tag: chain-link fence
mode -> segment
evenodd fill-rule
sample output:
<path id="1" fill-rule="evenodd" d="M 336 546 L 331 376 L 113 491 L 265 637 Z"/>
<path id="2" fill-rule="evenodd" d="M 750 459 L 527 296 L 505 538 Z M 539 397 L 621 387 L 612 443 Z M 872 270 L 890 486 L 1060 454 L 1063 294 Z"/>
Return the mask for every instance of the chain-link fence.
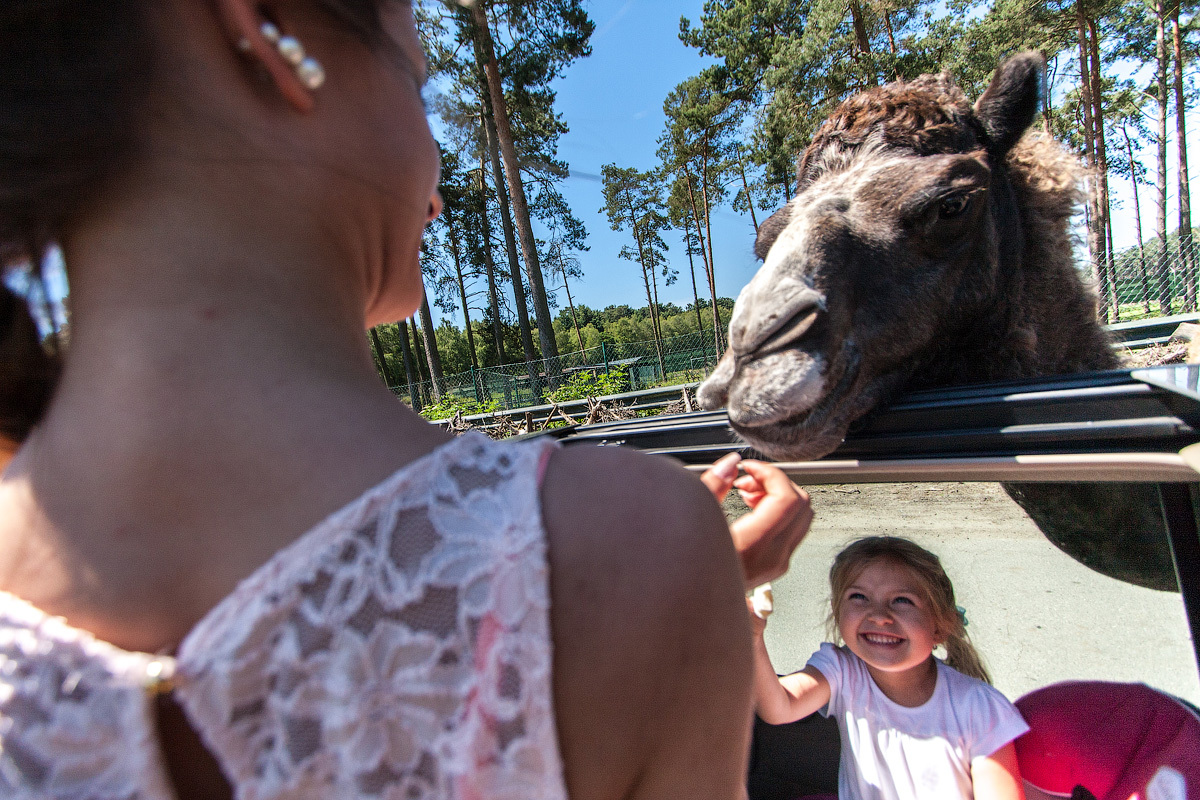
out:
<path id="1" fill-rule="evenodd" d="M 1100 316 L 1102 322 L 1122 322 L 1194 311 L 1198 311 L 1197 282 L 1199 257 L 1197 251 L 1197 233 L 1191 236 L 1170 234 L 1165 245 L 1158 239 L 1149 240 L 1141 245 L 1123 249 L 1115 254 L 1110 268 L 1098 269 L 1093 272 L 1100 295 Z"/>
<path id="2" fill-rule="evenodd" d="M 563 354 L 557 358 L 483 368 L 446 376 L 439 382 L 426 381 L 410 386 L 406 384 L 391 387 L 393 392 L 417 409 L 449 399 L 484 408 L 510 409 L 543 404 L 550 394 L 582 373 L 593 375 L 620 375 L 622 391 L 636 391 L 662 385 L 693 382 L 703 379 L 715 366 L 718 355 L 712 331 L 666 338 L 657 344 L 653 341 L 626 343 L 602 343 L 599 347 Z"/>

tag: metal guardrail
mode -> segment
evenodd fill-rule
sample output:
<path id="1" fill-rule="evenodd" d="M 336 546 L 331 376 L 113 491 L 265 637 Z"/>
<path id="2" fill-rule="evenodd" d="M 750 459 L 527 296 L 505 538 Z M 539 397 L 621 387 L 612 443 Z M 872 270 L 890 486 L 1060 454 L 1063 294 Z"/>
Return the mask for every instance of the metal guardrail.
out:
<path id="1" fill-rule="evenodd" d="M 545 429 L 555 417 L 569 424 L 580 424 L 592 408 L 587 398 L 558 403 L 533 406 L 463 416 L 459 419 L 477 429 L 487 430 L 502 425 L 506 421 L 516 427 L 524 427 L 529 433 Z M 693 403 L 698 382 L 683 384 L 598 397 L 591 399 L 609 406 L 619 406 L 631 412 L 660 410 L 676 402 L 683 402 L 686 407 Z M 432 423 L 441 426 L 449 426 L 453 419 L 443 419 Z M 694 406 L 691 410 L 697 410 L 699 406 Z"/>
<path id="2" fill-rule="evenodd" d="M 461 419 L 476 428 L 489 429 L 502 425 L 501 420 L 506 419 L 516 427 L 525 426 L 528 432 L 544 429 L 549 419 L 556 416 L 569 424 L 583 422 L 577 416 L 586 416 L 590 408 L 586 398 L 555 404 L 544 404 L 464 416 Z M 1167 343 L 1180 324 L 1187 323 L 1200 324 L 1200 312 L 1105 325 L 1117 348 L 1138 349 Z M 661 409 L 681 399 L 685 388 L 693 399 L 699 382 L 670 386 L 593 398 L 605 404 L 617 404 L 635 412 Z M 450 418 L 433 422 L 443 426 L 450 424 Z"/>
<path id="3" fill-rule="evenodd" d="M 934 459 L 988 459 L 1089 454 L 1154 453 L 1176 454 L 1185 446 L 1200 442 L 1200 365 L 1177 365 L 1137 370 L 1117 370 L 912 392 L 855 424 L 840 447 L 824 459 L 828 462 Z M 567 444 L 620 445 L 671 456 L 687 464 L 709 464 L 730 451 L 754 455 L 730 427 L 724 410 L 557 429 L 546 432 Z M 1115 471 L 1125 481 L 1145 478 Z"/>
<path id="4" fill-rule="evenodd" d="M 1189 313 L 1130 322 L 1109 324 L 1105 326 L 1115 345 L 1125 349 L 1139 349 L 1156 345 L 1166 344 L 1180 324 L 1187 323 L 1200 324 L 1200 313 Z"/>

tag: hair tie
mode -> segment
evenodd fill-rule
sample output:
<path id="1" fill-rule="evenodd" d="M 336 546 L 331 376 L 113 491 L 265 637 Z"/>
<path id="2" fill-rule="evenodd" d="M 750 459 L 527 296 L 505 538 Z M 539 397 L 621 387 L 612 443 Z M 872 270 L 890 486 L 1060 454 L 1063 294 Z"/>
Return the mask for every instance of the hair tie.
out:
<path id="1" fill-rule="evenodd" d="M 969 625 L 966 613 L 965 608 L 961 606 L 955 606 L 957 615 L 961 624 L 964 629 Z"/>

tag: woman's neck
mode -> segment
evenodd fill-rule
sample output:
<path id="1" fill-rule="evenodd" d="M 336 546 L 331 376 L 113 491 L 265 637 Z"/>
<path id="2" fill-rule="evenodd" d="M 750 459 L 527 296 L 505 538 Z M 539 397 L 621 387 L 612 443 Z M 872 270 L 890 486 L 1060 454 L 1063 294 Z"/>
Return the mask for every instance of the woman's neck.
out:
<path id="1" fill-rule="evenodd" d="M 71 342 L 62 381 L 44 420 L 0 482 L 0 525 L 0 585 L 123 646 L 150 649 L 171 642 L 273 553 L 373 484 L 446 439 L 405 407 L 379 381 L 363 330 L 364 279 L 329 243 L 317 241 L 321 226 L 301 230 L 243 205 L 241 219 L 167 203 L 131 205 L 80 231 L 63 245 L 71 280 Z M 160 597 L 175 597 L 174 609 L 165 617 Z"/>

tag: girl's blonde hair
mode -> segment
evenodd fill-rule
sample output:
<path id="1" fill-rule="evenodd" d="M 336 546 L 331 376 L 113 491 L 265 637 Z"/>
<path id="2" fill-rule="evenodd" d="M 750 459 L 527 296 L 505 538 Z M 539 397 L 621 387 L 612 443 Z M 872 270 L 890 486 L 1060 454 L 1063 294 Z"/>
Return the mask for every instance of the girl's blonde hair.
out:
<path id="1" fill-rule="evenodd" d="M 937 556 L 903 537 L 875 536 L 855 540 L 837 555 L 830 570 L 831 612 L 827 624 L 831 638 L 840 642 L 840 632 L 837 623 L 847 589 L 869 564 L 878 560 L 885 560 L 908 568 L 916 576 L 934 616 L 937 633 L 943 637 L 947 656 L 944 663 L 967 675 L 992 683 L 980 656 L 971 643 L 965 628 L 965 622 L 956 605 L 953 587 Z"/>

